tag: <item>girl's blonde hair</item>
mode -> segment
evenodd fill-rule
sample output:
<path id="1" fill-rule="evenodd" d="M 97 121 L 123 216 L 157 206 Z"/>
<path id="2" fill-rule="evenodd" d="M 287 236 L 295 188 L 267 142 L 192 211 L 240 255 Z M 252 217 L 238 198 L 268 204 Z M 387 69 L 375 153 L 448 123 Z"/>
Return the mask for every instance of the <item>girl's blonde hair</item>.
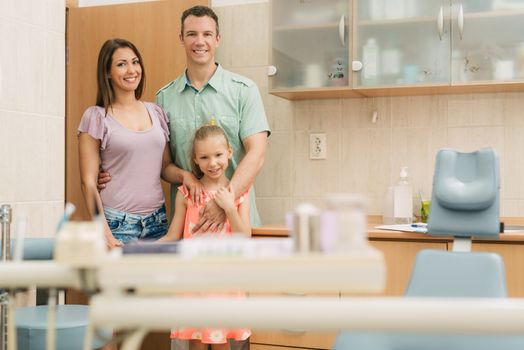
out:
<path id="1" fill-rule="evenodd" d="M 211 136 L 223 136 L 226 142 L 228 149 L 232 148 L 231 147 L 228 138 L 224 130 L 220 126 L 213 124 L 206 124 L 197 129 L 195 133 L 190 151 L 190 163 L 192 172 L 198 179 L 202 178 L 204 174 L 199 167 L 195 162 L 196 155 L 195 152 L 195 145 L 197 141 L 202 141 L 206 139 Z"/>

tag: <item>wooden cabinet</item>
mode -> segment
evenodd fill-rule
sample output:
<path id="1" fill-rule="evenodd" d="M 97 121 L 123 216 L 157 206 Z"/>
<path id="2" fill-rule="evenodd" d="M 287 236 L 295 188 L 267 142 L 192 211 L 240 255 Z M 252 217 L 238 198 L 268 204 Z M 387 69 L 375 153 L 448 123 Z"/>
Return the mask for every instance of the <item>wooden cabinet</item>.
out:
<path id="1" fill-rule="evenodd" d="M 384 255 L 386 263 L 387 275 L 386 284 L 386 288 L 383 295 L 390 296 L 399 296 L 403 295 L 406 289 L 415 259 L 418 252 L 423 249 L 434 249 L 447 250 L 447 242 L 432 242 L 425 242 L 381 240 L 371 240 L 372 246 L 380 250 Z"/>
<path id="2" fill-rule="evenodd" d="M 272 1 L 272 31 L 271 62 L 278 70 L 270 79 L 270 93 L 290 99 L 333 98 L 363 96 L 405 95 L 474 92 L 524 91 L 524 39 L 521 34 L 524 30 L 524 2 L 483 0 L 362 0 L 296 1 Z M 337 64 L 344 78 L 331 80 L 337 70 Z"/>
<path id="3" fill-rule="evenodd" d="M 493 252 L 499 254 L 503 259 L 505 267 L 507 285 L 508 295 L 511 297 L 517 297 L 521 298 L 524 297 L 524 242 L 517 242 L 509 244 L 507 243 L 494 243 L 474 242 L 472 246 L 472 251 Z"/>

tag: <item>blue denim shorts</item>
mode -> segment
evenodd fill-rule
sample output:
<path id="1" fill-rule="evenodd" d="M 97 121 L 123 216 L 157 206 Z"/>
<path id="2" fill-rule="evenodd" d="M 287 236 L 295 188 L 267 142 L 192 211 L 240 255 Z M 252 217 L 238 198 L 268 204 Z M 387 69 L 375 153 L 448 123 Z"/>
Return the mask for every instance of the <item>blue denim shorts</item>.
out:
<path id="1" fill-rule="evenodd" d="M 157 240 L 166 234 L 168 226 L 165 207 L 164 205 L 151 213 L 145 216 L 123 212 L 109 207 L 104 207 L 104 213 L 110 229 L 114 237 L 125 244 L 133 241 L 142 240 Z"/>

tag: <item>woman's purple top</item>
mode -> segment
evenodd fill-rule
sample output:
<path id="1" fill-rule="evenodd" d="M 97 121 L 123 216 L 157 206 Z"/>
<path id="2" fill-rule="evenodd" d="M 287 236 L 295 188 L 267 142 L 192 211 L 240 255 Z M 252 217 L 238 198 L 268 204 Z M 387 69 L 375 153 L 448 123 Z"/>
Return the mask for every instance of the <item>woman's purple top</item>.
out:
<path id="1" fill-rule="evenodd" d="M 134 131 L 125 127 L 110 115 L 109 110 L 107 116 L 103 107 L 95 106 L 89 107 L 84 113 L 78 129 L 78 134 L 85 132 L 100 142 L 101 169 L 108 171 L 112 179 L 100 193 L 103 205 L 117 210 L 140 215 L 150 214 L 164 203 L 164 196 L 160 181 L 163 153 L 166 144 L 169 140 L 168 118 L 162 108 L 154 103 L 144 102 L 152 122 L 152 127 L 144 131 Z"/>

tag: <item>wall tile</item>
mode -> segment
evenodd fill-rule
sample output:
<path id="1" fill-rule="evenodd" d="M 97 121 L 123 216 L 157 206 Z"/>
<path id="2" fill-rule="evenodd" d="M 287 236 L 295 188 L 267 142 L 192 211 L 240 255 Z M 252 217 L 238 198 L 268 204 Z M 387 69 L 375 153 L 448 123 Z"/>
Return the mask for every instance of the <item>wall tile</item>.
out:
<path id="1" fill-rule="evenodd" d="M 45 25 L 46 29 L 59 33 L 65 34 L 65 7 L 66 8 L 64 0 L 45 0 L 45 15 L 46 13 L 45 21 Z M 65 35 L 64 36 L 64 42 L 65 40 Z"/>
<path id="2" fill-rule="evenodd" d="M 1 5 L 2 11 L 6 17 L 35 26 L 44 26 L 44 17 L 41 15 L 45 13 L 44 9 L 46 5 L 44 1 L 22 0 L 3 0 Z M 64 12 L 65 10 L 65 4 L 64 6 Z"/>
<path id="3" fill-rule="evenodd" d="M 359 98 L 345 99 L 341 101 L 342 105 L 342 112 L 341 125 L 342 129 L 355 128 L 387 128 L 391 127 L 391 99 L 388 97 L 382 97 L 380 98 Z M 376 122 L 372 122 L 373 112 L 377 111 L 377 118 Z"/>
<path id="4" fill-rule="evenodd" d="M 503 125 L 504 121 L 504 108 L 503 99 L 501 94 L 489 94 L 476 94 L 454 95 L 448 96 L 448 124 L 451 127 L 466 126 L 492 126 Z"/>
<path id="5" fill-rule="evenodd" d="M 524 92 L 516 92 L 514 93 L 509 93 L 501 94 L 501 98 L 503 99 L 503 111 L 502 113 L 505 119 L 505 126 L 524 126 L 524 119 L 522 116 L 522 112 L 524 109 Z"/>
<path id="6" fill-rule="evenodd" d="M 16 202 L 12 204 L 12 210 L 13 214 L 12 223 L 12 232 L 16 232 L 17 227 L 21 218 L 25 218 L 27 221 L 27 236 L 42 237 L 51 237 L 55 235 L 57 225 L 64 209 L 64 202 L 63 201 L 56 201 Z"/>
<path id="7" fill-rule="evenodd" d="M 43 113 L 52 116 L 56 116 L 65 117 L 65 39 L 63 33 L 45 32 L 46 53 L 43 74 L 43 102 L 44 106 Z"/>
<path id="8" fill-rule="evenodd" d="M 38 116 L 11 112 L 7 114 L 7 118 L 4 117 L 5 121 L 5 126 L 6 134 L 2 141 L 3 144 L 8 145 L 5 150 L 4 159 L 6 166 L 3 171 L 2 182 L 0 197 L 8 201 L 20 201 L 43 200 L 45 191 L 45 182 L 43 174 L 45 167 L 45 158 L 44 149 L 46 148 L 45 137 L 45 118 Z"/>
<path id="9" fill-rule="evenodd" d="M 7 55 L 2 58 L 3 64 L 3 98 L 0 98 L 0 106 L 5 109 L 12 110 L 36 113 L 42 113 L 43 107 L 43 69 L 42 65 L 45 55 L 45 33 L 40 28 L 20 22 L 7 20 L 9 21 L 1 21 L 0 27 L 3 46 L 7 48 L 1 55 Z"/>
<path id="10" fill-rule="evenodd" d="M 323 160 L 309 160 L 309 132 L 294 132 L 294 168 L 290 169 L 293 173 L 294 183 L 294 190 L 293 195 L 298 197 L 309 196 L 322 196 L 330 192 L 336 192 L 339 187 L 339 180 L 341 176 L 339 156 L 339 133 L 331 132 L 326 133 L 327 147 L 327 158 Z"/>
<path id="11" fill-rule="evenodd" d="M 391 132 L 387 129 L 359 129 L 357 130 L 341 130 L 341 159 L 338 168 L 340 175 L 340 185 L 337 190 L 338 191 L 361 193 L 369 197 L 382 197 L 390 183 L 389 178 L 391 171 Z"/>
<path id="12" fill-rule="evenodd" d="M 501 203 L 501 214 L 502 216 L 513 217 L 523 217 L 524 215 L 524 200 L 514 200 L 508 199 L 510 200 L 503 200 Z"/>
<path id="13" fill-rule="evenodd" d="M 504 175 L 503 180 L 502 194 L 505 199 L 524 199 L 524 127 L 505 127 L 505 148 L 507 151 L 504 155 L 503 171 Z M 524 212 L 522 214 L 524 217 Z"/>
<path id="14" fill-rule="evenodd" d="M 233 36 L 234 30 L 232 24 L 233 11 L 233 7 L 226 6 L 224 7 L 219 7 L 213 8 L 219 19 L 220 42 L 220 45 L 216 52 L 216 61 L 220 63 L 223 66 L 228 69 L 232 67 L 234 53 L 232 49 L 233 42 L 236 38 Z"/>
<path id="15" fill-rule="evenodd" d="M 293 121 L 294 130 L 297 131 L 324 132 L 331 131 L 339 131 L 341 122 L 342 108 L 341 100 L 334 99 L 332 100 L 305 100 L 295 102 L 295 109 Z"/>
<path id="16" fill-rule="evenodd" d="M 441 127 L 447 125 L 447 109 L 446 98 L 441 96 L 405 96 L 401 97 L 391 97 L 391 105 L 392 127 Z"/>
<path id="17" fill-rule="evenodd" d="M 293 128 L 293 122 L 294 102 L 272 95 L 268 95 L 267 98 L 266 108 L 266 112 L 270 125 L 270 127 L 274 132 L 279 131 L 283 131 L 292 132 Z"/>
<path id="18" fill-rule="evenodd" d="M 234 31 L 230 33 L 231 37 L 228 44 L 232 53 L 232 65 L 240 67 L 243 66 L 263 66 L 268 64 L 269 28 L 269 3 L 258 3 L 260 4 L 233 6 L 231 27 Z M 250 30 L 243 30 L 246 28 L 253 28 Z"/>
<path id="19" fill-rule="evenodd" d="M 257 206 L 262 221 L 264 225 L 275 224 L 281 224 L 285 222 L 285 213 L 292 211 L 293 205 L 293 201 L 291 197 L 257 197 Z"/>
<path id="20" fill-rule="evenodd" d="M 43 132 L 43 143 L 40 147 L 42 153 L 37 155 L 43 158 L 44 166 L 43 171 L 41 175 L 44 183 L 44 189 L 43 198 L 46 200 L 52 200 L 56 201 L 65 199 L 64 187 L 65 179 L 65 140 L 63 135 L 65 134 L 65 119 L 57 117 L 43 117 L 45 125 Z"/>
<path id="21" fill-rule="evenodd" d="M 0 54 L 0 156 L 3 165 L 0 186 L 0 203 L 12 204 L 13 210 L 13 225 L 11 229 L 16 230 L 18 219 L 23 216 L 28 217 L 27 235 L 32 236 L 51 236 L 55 234 L 56 225 L 64 207 L 64 170 L 65 61 L 64 57 L 65 37 L 65 6 L 63 0 L 4 0 L 0 6 L 0 40 L 2 47 Z"/>
<path id="22" fill-rule="evenodd" d="M 279 196 L 292 196 L 293 192 L 293 185 L 294 181 L 292 169 L 296 166 L 294 160 L 294 141 L 288 137 L 287 133 L 279 132 L 274 132 L 271 136 L 266 155 L 267 161 L 257 177 L 255 185 L 257 192 L 257 196 L 261 197 L 270 196 L 268 197 Z"/>

